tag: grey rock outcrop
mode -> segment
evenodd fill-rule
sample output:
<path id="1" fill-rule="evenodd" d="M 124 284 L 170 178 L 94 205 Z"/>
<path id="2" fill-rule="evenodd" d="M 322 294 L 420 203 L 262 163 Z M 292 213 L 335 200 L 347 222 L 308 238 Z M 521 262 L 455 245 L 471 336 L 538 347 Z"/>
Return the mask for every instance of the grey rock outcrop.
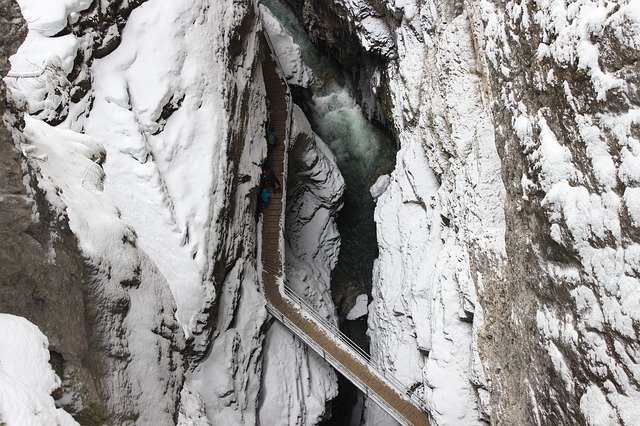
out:
<path id="1" fill-rule="evenodd" d="M 42 192 L 37 186 L 37 178 L 20 153 L 19 143 L 23 141 L 22 131 L 24 124 L 21 111 L 14 98 L 8 93 L 4 81 L 0 79 L 0 113 L 3 117 L 0 127 L 0 237 L 3 243 L 0 247 L 0 311 L 25 317 L 37 325 L 48 336 L 54 368 L 65 384 L 76 388 L 82 408 L 65 407 L 81 422 L 98 422 L 102 420 L 101 404 L 91 374 L 82 361 L 89 351 L 85 321 L 84 282 L 86 277 L 83 259 L 76 239 L 69 229 L 67 220 L 56 218 Z M 9 69 L 8 57 L 16 51 L 26 36 L 27 28 L 16 1 L 4 0 L 0 4 L 0 17 L 2 29 L 0 33 L 0 74 L 4 77 Z M 59 398 L 65 394 L 63 390 L 55 395 Z"/>
<path id="2" fill-rule="evenodd" d="M 472 6 L 470 10 L 484 30 L 477 37 L 480 54 L 485 54 L 496 130 L 496 145 L 502 159 L 502 177 L 507 191 L 505 205 L 507 262 L 502 276 L 486 284 L 482 301 L 487 321 L 479 342 L 487 372 L 495 390 L 492 397 L 494 418 L 533 423 L 631 424 L 638 419 L 637 403 L 640 390 L 638 374 L 638 306 L 639 272 L 637 267 L 638 229 L 637 171 L 637 146 L 639 138 L 640 43 L 637 16 L 628 2 L 606 2 L 598 6 L 589 2 L 553 10 L 543 2 L 509 11 L 507 2 L 493 1 L 491 6 Z"/>

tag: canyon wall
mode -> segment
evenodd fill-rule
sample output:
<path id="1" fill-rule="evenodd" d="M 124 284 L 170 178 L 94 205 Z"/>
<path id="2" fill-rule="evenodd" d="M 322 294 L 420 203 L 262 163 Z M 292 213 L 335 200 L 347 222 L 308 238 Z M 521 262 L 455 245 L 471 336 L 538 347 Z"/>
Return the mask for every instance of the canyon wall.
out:
<path id="1" fill-rule="evenodd" d="M 3 277 L 3 310 L 29 318 L 49 337 L 52 361 L 62 379 L 58 403 L 82 422 L 127 422 L 166 424 L 202 415 L 203 422 L 226 416 L 252 419 L 256 411 L 260 382 L 262 329 L 266 315 L 255 277 L 254 192 L 266 146 L 262 144 L 266 111 L 259 62 L 257 4 L 248 2 L 212 9 L 205 3 L 178 2 L 167 8 L 160 2 L 70 2 L 50 8 L 25 0 L 20 4 L 29 24 L 29 34 L 12 59 L 11 98 L 29 112 L 23 134 L 19 119 L 8 116 L 24 157 L 22 163 L 13 142 L 7 145 L 15 166 L 2 169 L 14 174 L 15 188 L 7 191 L 21 205 L 23 219 L 6 225 L 14 241 L 25 241 L 24 258 L 7 251 L 3 256 L 18 264 Z M 234 361 L 216 373 L 209 367 L 222 357 Z M 209 374 L 218 373 L 215 387 L 208 384 Z M 206 48 L 213 40 L 221 49 Z M 190 370 L 184 387 L 186 362 Z"/>
<path id="2" fill-rule="evenodd" d="M 164 280 L 148 257 L 138 247 L 135 232 L 120 220 L 120 213 L 103 193 L 104 171 L 104 150 L 94 139 L 67 130 L 57 129 L 42 121 L 14 111 L 14 117 L 6 114 L 6 122 L 13 127 L 12 155 L 3 158 L 15 159 L 21 150 L 20 171 L 5 167 L 19 184 L 13 190 L 12 198 L 23 202 L 21 215 L 3 215 L 3 220 L 9 219 L 3 265 L 9 270 L 3 277 L 2 311 L 26 317 L 40 327 L 48 337 L 51 362 L 62 381 L 62 387 L 56 391 L 57 404 L 75 416 L 81 422 L 125 421 L 172 422 L 177 419 L 177 399 L 183 381 L 182 336 L 173 315 L 175 306 Z M 19 87 L 44 87 L 50 80 L 48 75 L 30 70 L 13 70 L 7 79 L 11 91 L 7 93 L 9 101 L 29 111 L 32 93 Z M 34 30 L 34 19 L 30 19 L 30 35 L 61 32 L 68 23 L 63 9 L 63 18 L 55 14 L 37 20 L 41 28 Z M 58 121 L 66 108 L 58 108 L 59 97 L 46 96 L 52 123 Z M 3 208 L 13 205 L 3 197 Z M 35 85 L 26 80 L 31 78 L 40 78 Z M 29 45 L 29 37 L 19 50 Z"/>
<path id="3" fill-rule="evenodd" d="M 386 1 L 324 2 L 288 1 L 309 29 L 310 36 L 341 61 L 336 48 L 358 39 L 359 47 L 349 49 L 362 60 L 344 60 L 364 104 L 373 101 L 389 122 L 401 148 L 385 193 L 379 195 L 376 216 L 381 253 L 374 270 L 373 302 L 369 319 L 373 355 L 404 381 L 428 397 L 436 423 L 491 421 L 496 424 L 627 423 L 638 417 L 638 343 L 637 199 L 638 89 L 639 3 L 632 1 L 617 2 L 473 1 L 446 2 Z M 389 40 L 371 47 L 372 35 L 389 35 Z M 379 75 L 366 86 L 361 83 L 366 75 Z M 392 43 L 396 54 L 380 55 Z M 333 27 L 349 28 L 347 37 Z"/>
<path id="4" fill-rule="evenodd" d="M 2 233 L 9 244 L 3 246 L 1 311 L 23 316 L 38 325 L 48 339 L 51 362 L 61 379 L 55 402 L 82 423 L 193 424 L 248 424 L 284 421 L 291 424 L 309 424 L 326 415 L 326 402 L 336 395 L 336 374 L 282 327 L 268 323 L 256 271 L 256 191 L 262 162 L 266 154 L 265 132 L 267 109 L 260 60 L 269 53 L 260 41 L 262 19 L 256 1 L 207 2 L 117 1 L 69 1 L 48 8 L 37 1 L 20 0 L 21 11 L 29 25 L 28 33 L 16 4 L 6 1 L 4 73 L 9 69 L 6 59 L 12 52 L 8 102 L 3 139 L 3 154 Z M 298 275 L 322 270 L 324 279 L 312 284 L 329 318 L 336 315 L 327 290 L 340 239 L 332 226 L 343 183 L 327 150 L 318 149 L 315 142 L 301 151 L 299 161 L 308 175 L 325 174 L 327 181 L 303 184 L 291 197 L 301 216 L 315 211 L 328 232 L 318 239 L 300 241 L 311 227 L 315 231 L 319 222 L 302 216 L 301 228 L 290 232 L 310 253 L 287 264 Z M 293 387 L 285 396 L 280 390 L 282 376 L 305 387 L 305 397 Z M 328 241 L 323 261 L 315 265 L 314 254 Z M 313 77 L 303 69 L 294 69 L 303 85 Z M 283 354 L 279 342 L 284 339 L 296 348 Z M 313 135 L 301 114 L 299 132 Z M 312 152 L 325 159 L 317 164 L 307 155 Z M 298 378 L 299 371 L 308 371 L 308 383 Z"/>

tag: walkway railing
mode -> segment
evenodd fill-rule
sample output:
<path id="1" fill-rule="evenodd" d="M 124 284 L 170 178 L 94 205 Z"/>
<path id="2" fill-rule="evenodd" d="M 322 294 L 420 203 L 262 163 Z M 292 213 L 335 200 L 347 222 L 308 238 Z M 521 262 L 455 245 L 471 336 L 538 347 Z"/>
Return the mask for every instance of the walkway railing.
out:
<path id="1" fill-rule="evenodd" d="M 326 351 L 312 339 L 308 337 L 306 333 L 293 322 L 270 304 L 267 307 L 269 312 L 306 344 L 306 345 L 312 349 L 335 369 L 338 371 L 367 396 L 392 417 L 401 424 L 410 425 L 403 415 L 397 411 L 375 392 L 370 390 L 369 386 L 355 374 L 353 374 L 349 368 Z"/>
<path id="2" fill-rule="evenodd" d="M 5 76 L 8 78 L 36 78 L 41 76 L 44 74 L 45 70 L 43 67 L 41 70 L 35 71 L 14 72 L 10 72 Z"/>
<path id="3" fill-rule="evenodd" d="M 346 335 L 334 324 L 321 315 L 317 313 L 313 306 L 312 306 L 285 284 L 284 289 L 285 296 L 297 303 L 303 312 L 312 317 L 312 319 L 319 323 L 343 344 L 356 353 L 358 357 L 380 376 L 382 376 L 388 383 L 402 392 L 402 394 L 412 401 L 412 402 L 426 411 L 429 408 L 427 402 L 387 372 L 366 352 Z"/>

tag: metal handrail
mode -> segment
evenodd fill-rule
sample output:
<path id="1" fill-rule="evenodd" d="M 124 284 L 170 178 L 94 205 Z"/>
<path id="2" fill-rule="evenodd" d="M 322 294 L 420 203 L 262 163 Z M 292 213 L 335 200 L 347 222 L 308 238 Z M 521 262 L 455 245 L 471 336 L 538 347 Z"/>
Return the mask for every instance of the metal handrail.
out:
<path id="1" fill-rule="evenodd" d="M 303 312 L 309 315 L 315 320 L 334 334 L 337 338 L 351 349 L 360 357 L 362 362 L 370 366 L 374 371 L 380 375 L 394 387 L 401 391 L 400 394 L 405 396 L 422 408 L 426 410 L 428 407 L 427 402 L 419 396 L 412 392 L 410 388 L 403 384 L 397 379 L 386 372 L 379 363 L 372 359 L 371 355 L 367 353 L 347 336 L 336 326 L 328 321 L 323 317 L 315 312 L 314 308 L 291 289 L 285 285 L 285 295 L 294 302 L 298 302 Z"/>
<path id="2" fill-rule="evenodd" d="M 46 67 L 42 67 L 34 64 L 33 65 L 39 69 L 36 71 L 11 71 L 11 70 L 7 73 L 6 77 L 13 78 L 36 78 L 41 76 L 46 72 Z"/>
<path id="3" fill-rule="evenodd" d="M 266 306 L 270 307 L 273 315 L 279 319 L 281 323 L 291 330 L 295 334 L 308 346 L 312 348 L 315 352 L 336 369 L 342 372 L 355 386 L 359 388 L 370 398 L 401 424 L 411 424 L 411 421 L 380 396 L 355 374 L 340 361 L 322 348 L 319 344 L 312 339 L 299 327 L 293 321 L 286 317 L 278 310 L 271 303 Z"/>

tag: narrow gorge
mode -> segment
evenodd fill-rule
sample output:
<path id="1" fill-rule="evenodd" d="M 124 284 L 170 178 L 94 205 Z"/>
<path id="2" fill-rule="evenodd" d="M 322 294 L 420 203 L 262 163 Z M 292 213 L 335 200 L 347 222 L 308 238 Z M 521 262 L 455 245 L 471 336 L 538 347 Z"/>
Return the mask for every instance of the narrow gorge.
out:
<path id="1" fill-rule="evenodd" d="M 0 425 L 390 425 L 636 425 L 640 419 L 640 0 L 0 0 L 0 333 Z"/>

